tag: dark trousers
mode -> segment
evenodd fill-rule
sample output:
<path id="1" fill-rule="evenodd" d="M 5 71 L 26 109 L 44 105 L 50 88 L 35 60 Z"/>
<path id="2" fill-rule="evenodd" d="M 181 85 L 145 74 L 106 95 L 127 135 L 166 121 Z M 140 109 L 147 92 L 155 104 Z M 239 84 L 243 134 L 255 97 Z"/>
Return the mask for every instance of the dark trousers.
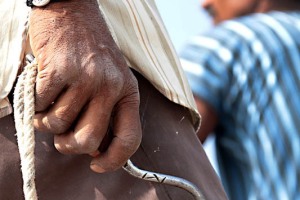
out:
<path id="1" fill-rule="evenodd" d="M 141 76 L 136 74 L 139 81 L 139 85 L 141 97 L 141 105 L 140 110 L 143 134 L 143 139 L 140 147 L 131 159 L 134 164 L 140 168 L 147 170 L 168 174 L 184 178 L 192 182 L 198 186 L 208 200 L 226 199 L 226 196 L 218 178 L 213 170 L 201 145 L 197 138 L 191 122 L 189 110 L 175 104 L 168 100 L 155 89 Z M 133 177 L 128 174 L 122 169 L 112 173 L 98 174 L 91 171 L 89 167 L 91 159 L 88 155 L 62 155 L 54 148 L 52 135 L 36 132 L 36 146 L 35 150 L 36 176 L 36 183 L 39 199 L 44 200 L 87 200 L 98 199 L 121 200 L 141 199 L 145 200 L 160 199 L 171 199 L 186 200 L 194 198 L 187 192 L 178 188 L 161 184 L 147 182 Z M 16 141 L 14 123 L 12 115 L 0 119 L 0 200 L 19 200 L 23 199 L 21 171 L 20 170 L 20 161 Z"/>

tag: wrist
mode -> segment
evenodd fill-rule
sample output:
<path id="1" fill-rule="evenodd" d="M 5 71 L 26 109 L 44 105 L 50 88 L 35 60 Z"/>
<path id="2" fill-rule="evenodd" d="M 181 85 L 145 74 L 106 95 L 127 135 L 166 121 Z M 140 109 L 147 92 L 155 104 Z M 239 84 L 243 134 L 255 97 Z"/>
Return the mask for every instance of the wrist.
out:
<path id="1" fill-rule="evenodd" d="M 26 4 L 28 7 L 32 7 L 36 6 L 41 7 L 46 5 L 51 1 L 49 0 L 26 0 Z"/>
<path id="2" fill-rule="evenodd" d="M 47 6 L 43 7 L 34 7 L 30 15 L 29 22 L 29 33 L 31 38 L 38 37 L 47 35 L 51 35 L 51 37 L 59 37 L 59 33 L 66 34 L 70 34 L 76 30 L 81 30 L 75 34 L 83 34 L 86 32 L 95 33 L 99 37 L 108 33 L 110 34 L 105 21 L 100 11 L 99 6 L 97 0 L 52 0 Z"/>
<path id="3" fill-rule="evenodd" d="M 86 19 L 92 17 L 98 16 L 100 12 L 99 7 L 97 0 L 51 0 L 50 3 L 43 7 L 33 7 L 31 17 L 34 21 L 44 19 L 50 18 L 53 19 L 59 17 L 57 18 L 72 19 L 70 20 L 82 17 L 80 18 Z"/>
<path id="4" fill-rule="evenodd" d="M 64 9 L 69 9 L 82 10 L 79 8 L 83 8 L 91 6 L 97 6 L 98 9 L 98 1 L 96 0 L 27 0 L 26 3 L 30 1 L 37 4 L 43 4 L 43 2 L 47 4 L 43 6 L 37 6 L 33 5 L 32 8 L 35 9 L 49 10 Z"/>

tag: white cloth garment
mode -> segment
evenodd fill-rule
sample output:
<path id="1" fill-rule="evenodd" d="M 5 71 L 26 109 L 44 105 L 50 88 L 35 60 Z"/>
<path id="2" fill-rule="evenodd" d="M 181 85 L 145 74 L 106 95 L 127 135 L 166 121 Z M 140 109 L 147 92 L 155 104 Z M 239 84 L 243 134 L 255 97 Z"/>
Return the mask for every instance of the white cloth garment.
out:
<path id="1" fill-rule="evenodd" d="M 190 109 L 194 125 L 197 130 L 200 122 L 200 117 L 197 110 L 190 87 L 187 81 L 177 56 L 166 31 L 153 0 L 120 0 L 116 1 L 106 0 L 99 0 L 98 3 L 113 36 L 115 40 L 125 57 L 128 65 L 140 73 L 154 85 L 156 89 L 169 99 L 174 102 Z M 10 107 L 6 98 L 10 91 L 17 76 L 18 69 L 22 64 L 25 55 L 30 52 L 30 47 L 27 35 L 27 21 L 30 10 L 23 1 L 17 0 L 0 0 L 0 18 L 1 22 L 0 37 L 0 102 L 7 106 L 0 107 L 0 117 L 8 114 L 7 111 L 4 115 L 4 108 Z"/>

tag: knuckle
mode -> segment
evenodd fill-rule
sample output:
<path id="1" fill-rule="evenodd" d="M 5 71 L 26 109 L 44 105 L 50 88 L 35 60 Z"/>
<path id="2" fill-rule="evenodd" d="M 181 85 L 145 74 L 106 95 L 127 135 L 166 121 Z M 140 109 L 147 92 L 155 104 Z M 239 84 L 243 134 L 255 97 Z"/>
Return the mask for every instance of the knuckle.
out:
<path id="1" fill-rule="evenodd" d="M 133 72 L 130 72 L 130 79 L 129 77 L 130 84 L 129 85 L 131 86 L 130 89 L 137 90 L 138 90 L 138 81 L 136 77 L 131 73 Z"/>
<path id="2" fill-rule="evenodd" d="M 131 111 L 138 111 L 139 109 L 140 102 L 139 93 L 135 92 L 134 93 L 130 93 L 122 99 L 119 102 L 116 106 L 116 109 L 127 108 L 127 109 L 131 109 Z"/>
<path id="3" fill-rule="evenodd" d="M 66 137 L 62 135 L 56 135 L 55 138 L 55 146 L 58 151 L 64 154 L 88 154 L 94 152 L 98 149 L 98 144 L 95 140 L 91 138 L 87 139 L 82 139 L 82 137 L 79 138 L 67 136 Z M 84 137 L 87 138 L 89 137 Z"/>
<path id="4" fill-rule="evenodd" d="M 123 163 L 124 162 L 112 162 L 108 169 L 106 170 L 111 171 L 115 171 L 122 167 Z"/>
<path id="5" fill-rule="evenodd" d="M 76 139 L 76 145 L 75 150 L 77 153 L 86 154 L 94 152 L 98 149 L 99 145 L 98 139 L 90 135 L 86 136 L 80 137 Z"/>
<path id="6" fill-rule="evenodd" d="M 124 154 L 128 155 L 132 155 L 138 148 L 141 142 L 142 137 L 141 134 L 129 134 L 127 135 L 122 137 L 118 137 L 119 140 L 123 150 Z"/>
<path id="7" fill-rule="evenodd" d="M 55 137 L 54 135 L 54 145 L 57 150 L 61 153 L 63 154 L 67 154 L 71 152 L 72 152 L 72 147 L 66 143 L 66 141 L 65 136 L 61 135 L 60 137 L 60 135 L 56 135 Z"/>
<path id="8" fill-rule="evenodd" d="M 130 97 L 127 99 L 131 99 L 132 103 L 137 103 L 139 106 L 140 97 L 139 92 L 138 83 L 135 77 L 133 76 L 132 75 L 132 80 L 130 80 L 130 81 L 127 85 L 126 92 L 126 96 Z"/>
<path id="9" fill-rule="evenodd" d="M 57 74 L 55 70 L 52 70 L 44 69 L 39 72 L 36 84 L 35 99 L 36 112 L 37 111 L 43 111 L 45 110 L 49 107 L 49 103 L 51 103 L 51 97 L 54 92 L 59 86 L 63 84 L 60 77 Z"/>
<path id="10" fill-rule="evenodd" d="M 138 110 L 139 108 L 140 102 L 140 98 L 139 91 L 136 85 L 130 85 L 126 87 L 126 92 L 123 97 L 119 102 L 117 106 L 118 107 L 129 107 L 134 110 Z"/>
<path id="11" fill-rule="evenodd" d="M 52 67 L 50 67 L 51 65 L 48 60 L 42 59 L 40 59 L 38 63 L 39 65 L 38 77 L 38 81 L 42 81 L 40 82 L 46 81 L 51 83 L 55 83 L 56 81 L 56 77 L 58 74 L 56 68 Z"/>
<path id="12" fill-rule="evenodd" d="M 63 154 L 68 154 L 72 152 L 73 150 L 70 146 L 66 145 L 62 145 L 59 141 L 55 141 L 54 145 L 57 150 L 58 151 Z"/>
<path id="13" fill-rule="evenodd" d="M 56 134 L 60 134 L 65 132 L 70 128 L 71 124 L 72 123 L 68 121 L 67 118 L 54 116 L 53 116 L 46 118 L 48 119 L 45 123 L 45 124 L 49 131 Z"/>
<path id="14" fill-rule="evenodd" d="M 125 164 L 126 160 L 124 161 L 118 161 L 112 160 L 104 166 L 100 166 L 107 172 L 112 172 L 117 170 L 123 166 Z"/>
<path id="15" fill-rule="evenodd" d="M 124 79 L 121 73 L 117 70 L 107 70 L 105 74 L 105 84 L 107 84 L 107 88 L 105 85 L 105 89 L 106 87 L 108 91 L 106 92 L 113 94 L 111 95 L 119 94 L 121 91 L 124 85 Z"/>

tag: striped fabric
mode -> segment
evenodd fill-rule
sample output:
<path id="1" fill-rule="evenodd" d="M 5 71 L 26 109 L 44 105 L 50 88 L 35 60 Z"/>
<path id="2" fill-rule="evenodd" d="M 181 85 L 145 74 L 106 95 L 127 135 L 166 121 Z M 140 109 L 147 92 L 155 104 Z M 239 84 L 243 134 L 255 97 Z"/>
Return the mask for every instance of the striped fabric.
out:
<path id="1" fill-rule="evenodd" d="M 235 200 L 259 199 L 266 200 L 300 200 L 300 194 L 300 50 L 300 12 L 273 12 L 265 14 L 257 14 L 226 22 L 217 27 L 208 34 L 193 38 L 182 51 L 182 62 L 190 83 L 195 94 L 212 105 L 219 114 L 220 122 L 216 130 L 216 137 L 217 153 L 222 181 L 228 193 L 230 199 Z"/>
<path id="2" fill-rule="evenodd" d="M 98 0 L 100 7 L 110 28 L 110 30 L 116 42 L 119 46 L 125 57 L 129 66 L 130 66 L 140 73 L 146 78 L 164 95 L 169 99 L 174 102 L 190 109 L 195 128 L 198 128 L 200 120 L 192 94 L 190 87 L 182 69 L 178 58 L 170 41 L 153 0 L 120 0 L 116 1 L 108 0 Z M 29 42 L 25 34 L 23 34 L 26 29 L 27 16 L 29 11 L 24 2 L 19 0 L 0 0 L 0 19 L 6 22 L 4 27 L 0 32 L 0 100 L 6 97 L 11 89 L 16 76 L 17 70 L 25 54 L 30 52 Z"/>

